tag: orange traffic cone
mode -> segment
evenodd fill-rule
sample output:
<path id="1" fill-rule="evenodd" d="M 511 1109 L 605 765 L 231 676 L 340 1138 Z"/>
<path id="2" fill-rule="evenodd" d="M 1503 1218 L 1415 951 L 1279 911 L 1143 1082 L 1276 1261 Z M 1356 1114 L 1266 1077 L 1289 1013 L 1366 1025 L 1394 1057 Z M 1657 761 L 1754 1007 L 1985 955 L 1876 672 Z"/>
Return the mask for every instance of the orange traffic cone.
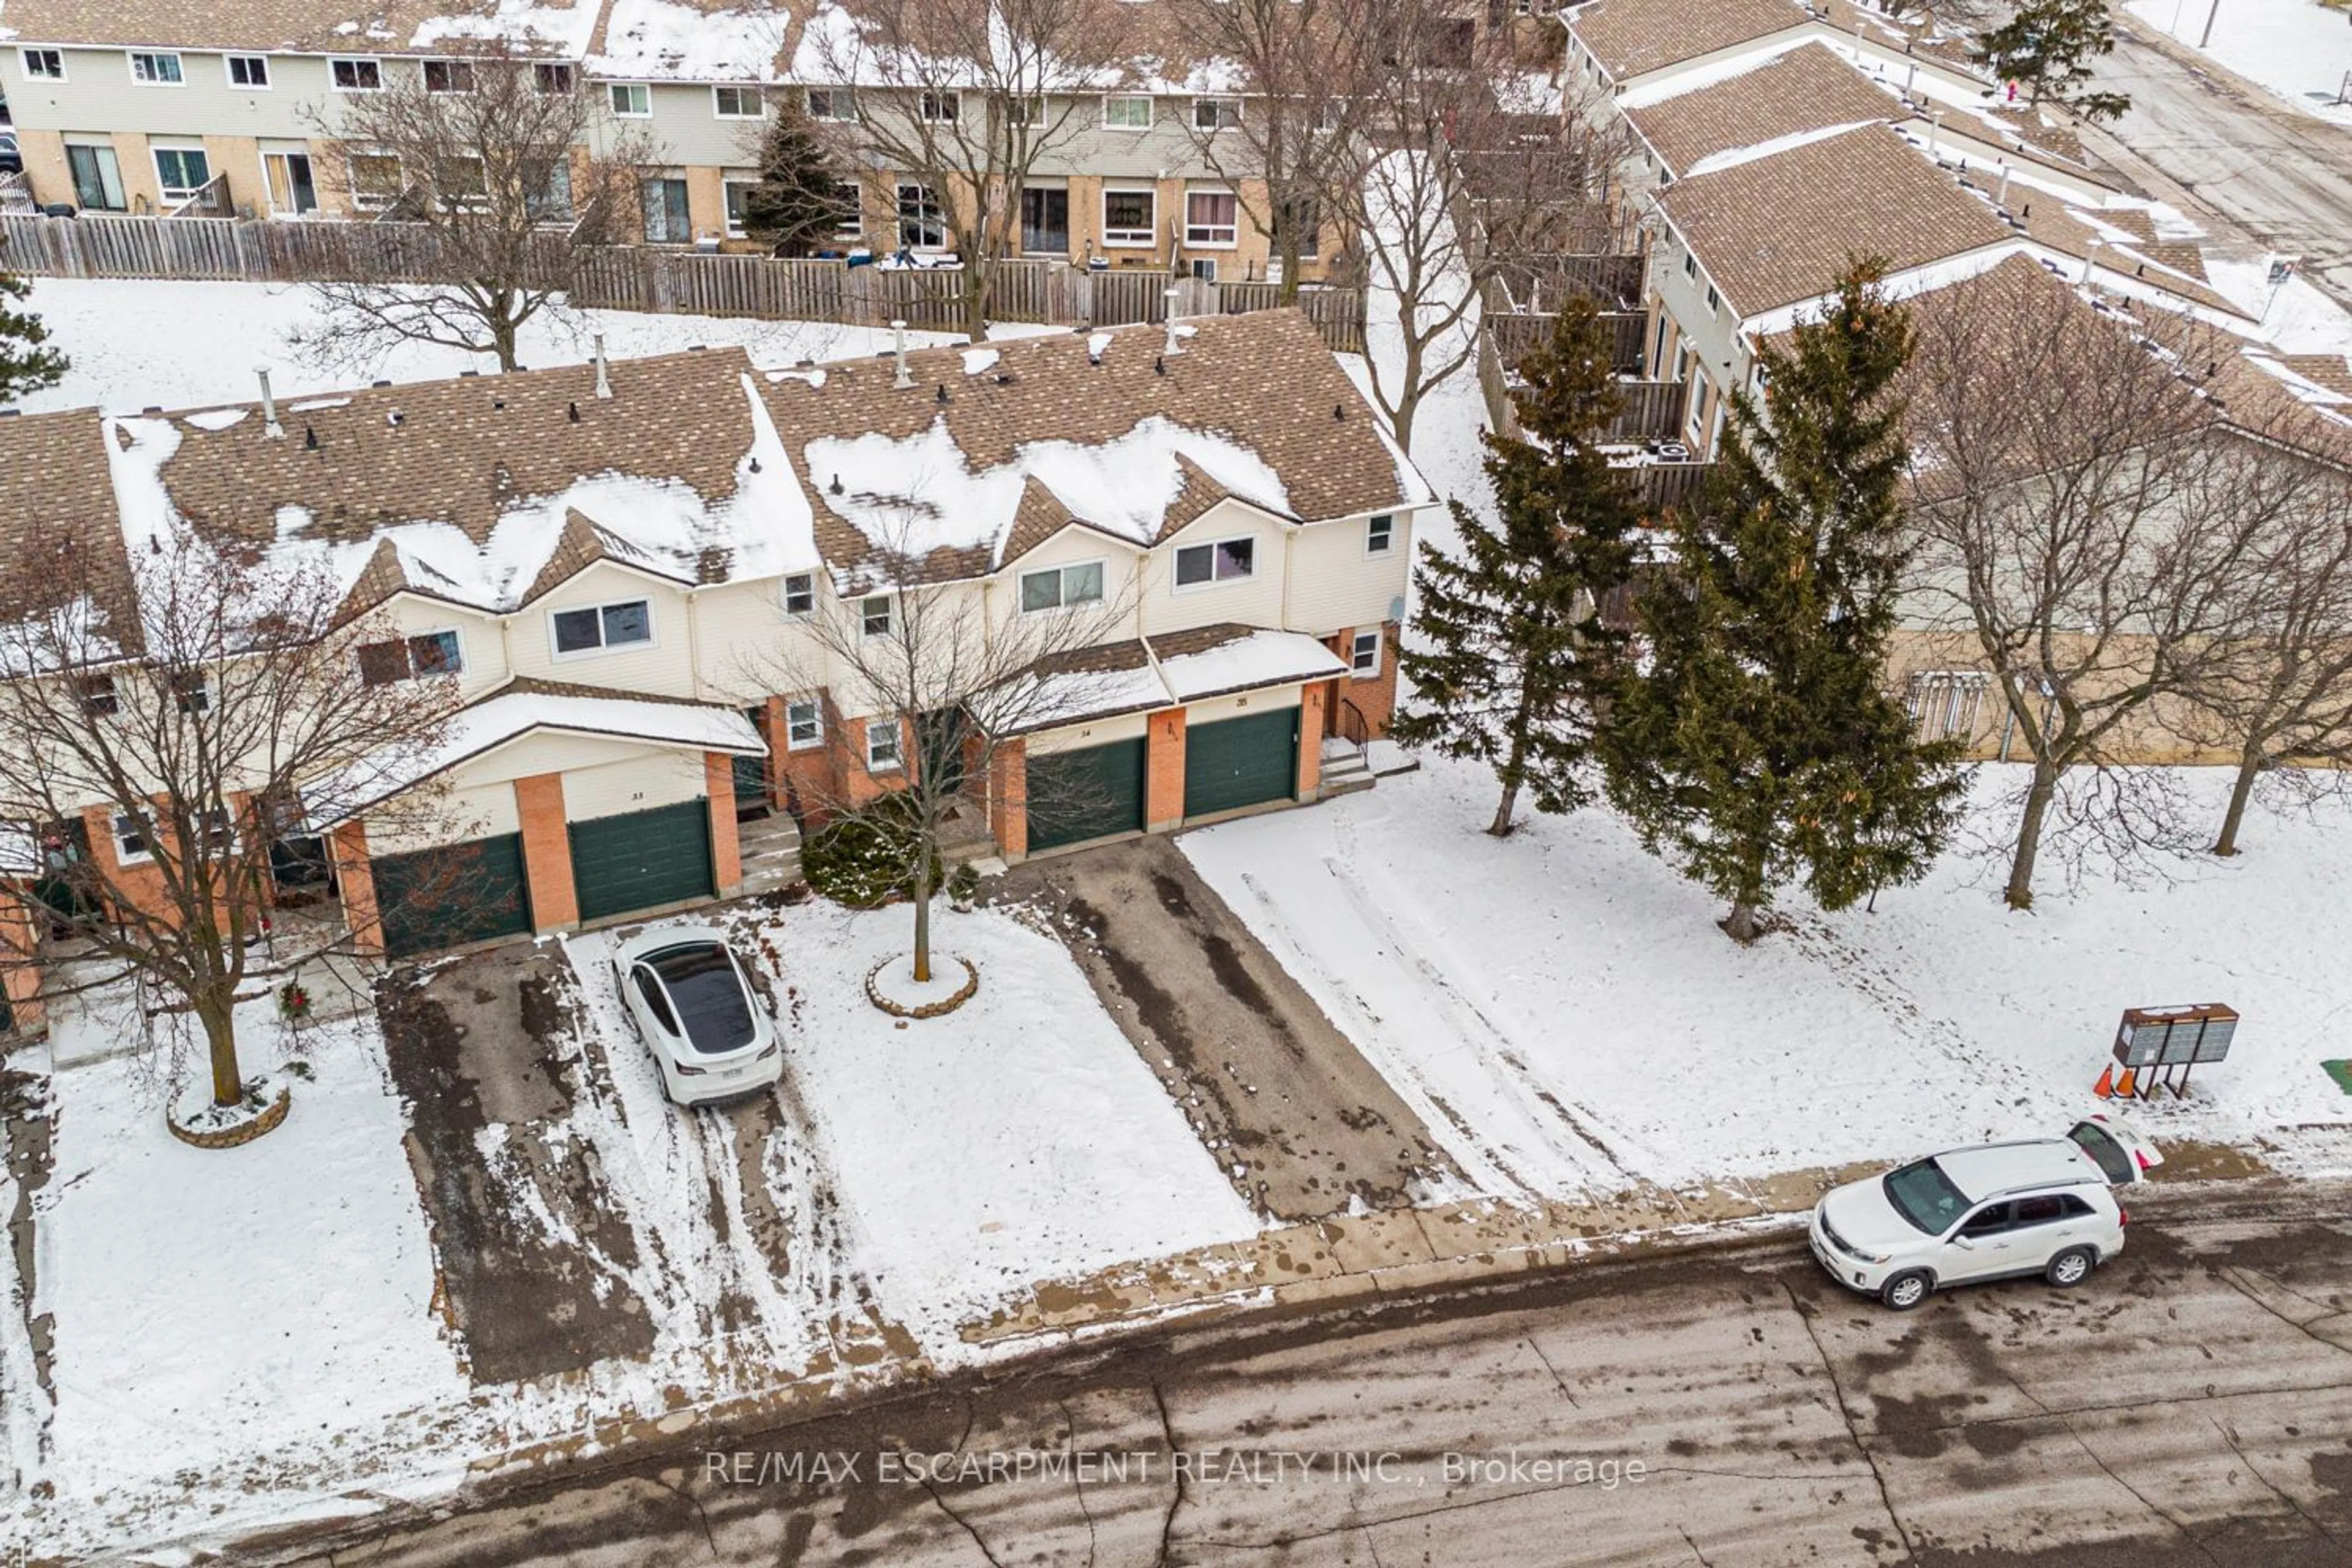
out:
<path id="1" fill-rule="evenodd" d="M 2116 1093 L 2126 1098 L 2131 1098 L 2135 1096 L 2136 1069 L 2127 1067 L 2115 1088 Z"/>
<path id="2" fill-rule="evenodd" d="M 2112 1064 L 2105 1068 L 2093 1090 L 2095 1097 L 2104 1100 L 2111 1098 L 2114 1093 L 2114 1071 Z"/>

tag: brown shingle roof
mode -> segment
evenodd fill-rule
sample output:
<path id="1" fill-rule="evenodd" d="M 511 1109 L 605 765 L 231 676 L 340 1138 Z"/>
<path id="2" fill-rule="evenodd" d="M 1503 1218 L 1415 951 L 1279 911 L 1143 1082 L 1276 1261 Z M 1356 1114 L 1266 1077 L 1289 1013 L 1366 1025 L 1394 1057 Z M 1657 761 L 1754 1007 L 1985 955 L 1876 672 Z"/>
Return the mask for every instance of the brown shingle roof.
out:
<path id="1" fill-rule="evenodd" d="M 105 619 L 104 633 L 127 655 L 144 646 L 132 591 L 131 571 L 117 514 L 101 423 L 89 409 L 0 418 L 0 618 L 16 621 L 86 593 Z"/>
<path id="2" fill-rule="evenodd" d="M 366 55 L 447 53 L 463 44 L 419 37 L 422 25 L 442 18 L 475 20 L 499 16 L 498 0 L 7 0 L 0 19 L 24 43 L 155 46 L 199 50 L 229 48 Z M 563 35 L 524 29 L 509 39 L 529 52 L 573 55 L 605 0 L 574 0 L 576 8 Z"/>
<path id="3" fill-rule="evenodd" d="M 1958 188 L 1889 129 L 1872 125 L 1678 183 L 1661 195 L 1662 206 L 1735 311 L 1747 317 L 1826 293 L 1851 258 L 1877 255 L 1897 271 L 2010 240 L 2015 236 L 1984 202 Z"/>
<path id="4" fill-rule="evenodd" d="M 1793 0 L 1597 0 L 1572 15 L 1570 28 L 1618 82 L 1812 23 L 1811 16 Z"/>
<path id="5" fill-rule="evenodd" d="M 1627 118 L 1675 174 L 1682 175 L 1705 158 L 1731 150 L 1757 146 L 1785 136 L 1869 121 L 1889 121 L 1904 113 L 1896 100 L 1822 45 L 1810 44 L 1792 48 L 1765 65 L 1717 83 L 1627 111 Z"/>

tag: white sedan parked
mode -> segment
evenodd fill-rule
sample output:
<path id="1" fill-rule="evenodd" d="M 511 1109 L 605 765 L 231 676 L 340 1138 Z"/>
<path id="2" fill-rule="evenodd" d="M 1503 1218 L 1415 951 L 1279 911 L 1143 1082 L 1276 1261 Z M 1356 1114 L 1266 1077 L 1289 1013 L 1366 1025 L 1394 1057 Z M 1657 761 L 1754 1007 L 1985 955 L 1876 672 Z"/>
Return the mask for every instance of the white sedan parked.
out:
<path id="1" fill-rule="evenodd" d="M 782 1054 L 770 1019 L 723 931 L 709 925 L 659 927 L 625 940 L 614 950 L 614 969 L 625 1005 L 638 1035 L 651 1047 L 670 1099 L 681 1104 L 700 1104 L 756 1091 L 779 1080 Z"/>

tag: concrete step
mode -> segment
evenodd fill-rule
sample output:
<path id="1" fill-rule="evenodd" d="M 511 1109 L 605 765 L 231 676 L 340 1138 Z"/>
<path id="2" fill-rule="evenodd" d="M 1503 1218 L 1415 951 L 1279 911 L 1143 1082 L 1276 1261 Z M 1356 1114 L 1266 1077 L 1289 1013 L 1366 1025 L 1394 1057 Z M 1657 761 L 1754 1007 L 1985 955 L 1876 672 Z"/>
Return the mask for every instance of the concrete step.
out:
<path id="1" fill-rule="evenodd" d="M 1341 795 L 1372 789 L 1379 781 L 1368 772 L 1349 775 L 1335 776 L 1325 774 L 1318 783 L 1318 799 L 1328 799 Z"/>

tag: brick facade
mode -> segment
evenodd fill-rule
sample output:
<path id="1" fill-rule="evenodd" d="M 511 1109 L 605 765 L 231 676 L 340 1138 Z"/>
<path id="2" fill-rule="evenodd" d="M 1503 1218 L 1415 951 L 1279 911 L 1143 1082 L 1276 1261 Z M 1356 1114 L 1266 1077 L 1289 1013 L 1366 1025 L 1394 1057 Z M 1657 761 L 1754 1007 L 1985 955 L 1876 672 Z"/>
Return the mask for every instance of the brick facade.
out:
<path id="1" fill-rule="evenodd" d="M 733 769 L 734 758 L 728 753 L 709 752 L 705 754 L 705 776 L 713 879 L 719 897 L 731 897 L 740 891 L 743 879 L 740 859 Z"/>
<path id="2" fill-rule="evenodd" d="M 578 924 L 579 915 L 571 859 L 569 836 L 561 773 L 545 773 L 514 781 L 530 902 L 536 931 L 570 930 Z"/>
<path id="3" fill-rule="evenodd" d="M 1186 725 L 1186 710 L 1179 709 L 1150 714 L 1147 730 L 1146 831 L 1167 831 L 1181 826 L 1183 816 Z"/>
<path id="4" fill-rule="evenodd" d="M 1383 640 L 1379 671 L 1370 676 L 1344 675 L 1331 683 L 1335 695 L 1327 720 L 1327 732 L 1342 734 L 1340 701 L 1349 704 L 1363 717 L 1370 738 L 1383 737 L 1395 710 L 1398 686 L 1397 650 L 1401 624 L 1391 621 L 1376 627 L 1346 628 L 1327 640 L 1327 646 L 1343 660 L 1350 659 L 1356 631 L 1380 630 Z"/>
<path id="5" fill-rule="evenodd" d="M 1014 861 L 1026 857 L 1026 764 L 1025 743 L 1018 739 L 1001 743 L 992 759 L 988 790 L 990 828 L 1004 857 Z"/>
<path id="6" fill-rule="evenodd" d="M 352 821 L 336 827 L 330 836 L 329 855 L 335 872 L 339 894 L 356 952 L 370 956 L 381 956 L 384 950 L 384 939 L 363 822 Z"/>
<path id="7" fill-rule="evenodd" d="M 1310 684 L 1302 689 L 1302 700 L 1298 724 L 1296 798 L 1303 802 L 1315 800 L 1319 779 L 1320 741 L 1324 733 L 1328 685 Z"/>

